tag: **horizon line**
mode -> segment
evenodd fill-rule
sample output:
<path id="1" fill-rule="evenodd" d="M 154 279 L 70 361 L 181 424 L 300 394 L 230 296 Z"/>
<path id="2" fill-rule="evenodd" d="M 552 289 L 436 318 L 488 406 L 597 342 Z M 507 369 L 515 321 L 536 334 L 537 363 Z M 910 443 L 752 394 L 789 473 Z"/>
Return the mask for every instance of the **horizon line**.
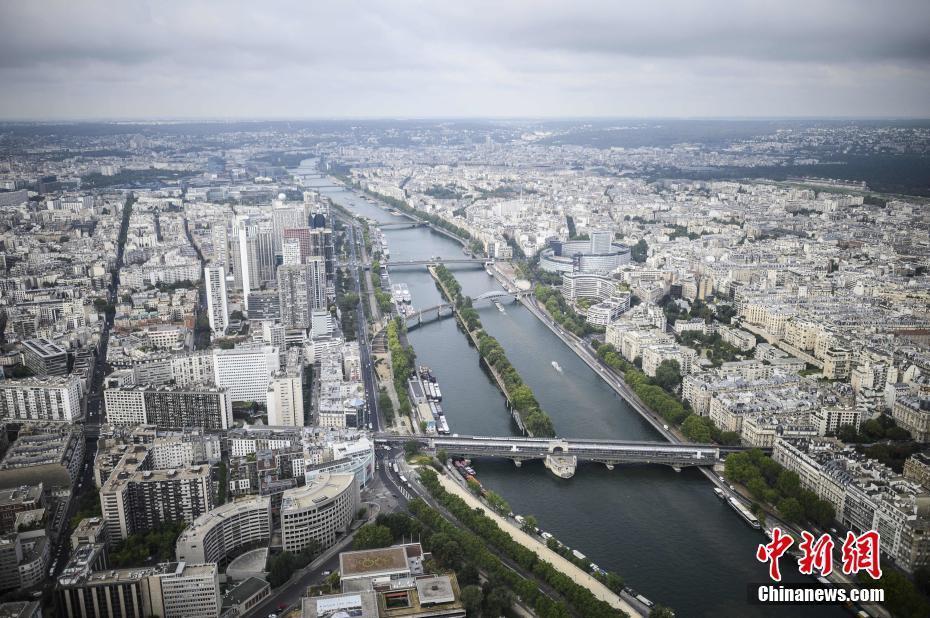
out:
<path id="1" fill-rule="evenodd" d="M 533 122 L 560 121 L 609 121 L 613 120 L 636 121 L 658 120 L 663 121 L 681 120 L 704 121 L 770 121 L 835 120 L 846 121 L 854 120 L 877 121 L 930 121 L 930 116 L 888 115 L 837 115 L 833 116 L 817 115 L 766 115 L 674 116 L 670 115 L 644 116 L 603 115 L 591 116 L 440 116 L 361 116 L 354 116 L 182 116 L 118 117 L 75 117 L 55 116 L 31 118 L 0 117 L 0 124 L 91 124 L 95 123 L 115 124 L 189 123 L 194 122 L 217 123 L 250 122 L 327 122 L 382 121 L 408 122 L 415 121 L 529 121 Z"/>

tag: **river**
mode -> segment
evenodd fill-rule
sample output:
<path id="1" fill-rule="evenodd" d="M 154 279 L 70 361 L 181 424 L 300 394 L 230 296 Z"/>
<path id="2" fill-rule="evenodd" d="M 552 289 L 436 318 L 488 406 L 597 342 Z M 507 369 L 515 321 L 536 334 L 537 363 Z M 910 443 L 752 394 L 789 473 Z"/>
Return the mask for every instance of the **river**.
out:
<path id="1" fill-rule="evenodd" d="M 705 477 L 695 468 L 678 472 L 663 466 L 617 466 L 612 472 L 597 464 L 580 464 L 574 478 L 563 481 L 547 471 L 540 462 L 528 462 L 518 469 L 509 461 L 481 460 L 474 463 L 481 483 L 503 495 L 515 513 L 534 514 L 543 528 L 602 567 L 616 572 L 631 586 L 651 600 L 672 607 L 678 616 L 848 616 L 841 608 L 805 606 L 765 607 L 747 604 L 747 583 L 768 581 L 767 567 L 755 559 L 756 545 L 766 540 L 761 532 L 750 529 L 734 511 L 716 497 Z M 483 325 L 501 343 L 511 361 L 551 417 L 559 436 L 641 440 L 660 440 L 658 434 L 554 334 L 521 305 L 505 304 L 503 313 L 493 304 L 478 307 Z M 478 362 L 478 354 L 451 318 L 412 329 L 408 337 L 416 352 L 418 364 L 430 365 L 443 391 L 443 405 L 451 431 L 465 435 L 508 435 L 517 431 L 497 388 Z M 462 257 L 461 245 L 427 228 L 385 229 L 391 260 L 426 259 L 432 256 Z M 405 220 L 324 179 L 307 180 L 335 202 L 353 212 L 381 223 Z M 425 308 L 441 302 L 441 296 L 425 267 L 391 270 L 391 281 L 408 283 L 414 307 Z M 451 266 L 465 293 L 473 297 L 501 287 L 483 269 L 461 265 Z M 783 581 L 813 581 L 799 575 L 791 559 L 782 562 Z M 310 172 L 313 161 L 303 163 Z M 558 362 L 561 373 L 551 365 Z"/>

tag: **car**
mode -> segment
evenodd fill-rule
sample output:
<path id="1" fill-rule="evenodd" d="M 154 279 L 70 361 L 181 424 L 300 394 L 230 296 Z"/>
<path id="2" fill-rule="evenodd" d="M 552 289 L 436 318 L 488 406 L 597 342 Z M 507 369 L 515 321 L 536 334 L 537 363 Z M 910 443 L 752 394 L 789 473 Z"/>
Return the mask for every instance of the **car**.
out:
<path id="1" fill-rule="evenodd" d="M 324 577 L 328 577 L 331 573 L 331 571 L 327 570 L 326 570 L 322 572 L 322 576 Z"/>

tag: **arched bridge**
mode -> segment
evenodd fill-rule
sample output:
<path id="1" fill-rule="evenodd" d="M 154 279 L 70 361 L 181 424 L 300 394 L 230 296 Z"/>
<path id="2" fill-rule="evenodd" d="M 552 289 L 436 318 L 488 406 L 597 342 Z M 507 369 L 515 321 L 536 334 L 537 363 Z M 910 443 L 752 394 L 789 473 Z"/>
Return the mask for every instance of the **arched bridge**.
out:
<path id="1" fill-rule="evenodd" d="M 740 447 L 725 447 L 707 444 L 679 444 L 664 442 L 652 442 L 550 438 L 460 436 L 401 436 L 378 434 L 375 441 L 387 444 L 402 444 L 413 439 L 430 449 L 444 450 L 451 455 L 470 457 L 491 457 L 511 459 L 519 466 L 523 461 L 541 459 L 552 472 L 566 479 L 574 474 L 578 460 L 603 463 L 610 469 L 619 464 L 661 464 L 678 468 L 692 466 L 712 466 L 719 462 L 722 454 L 744 449 Z"/>
<path id="2" fill-rule="evenodd" d="M 482 302 L 504 301 L 509 302 L 515 301 L 518 297 L 530 294 L 532 292 L 526 291 L 511 292 L 505 291 L 492 291 L 481 294 L 471 300 L 475 304 Z"/>
<path id="3" fill-rule="evenodd" d="M 411 330 L 423 324 L 438 320 L 445 317 L 449 317 L 454 315 L 455 309 L 453 305 L 447 303 L 443 303 L 438 305 L 417 311 L 404 317 L 407 330 Z"/>

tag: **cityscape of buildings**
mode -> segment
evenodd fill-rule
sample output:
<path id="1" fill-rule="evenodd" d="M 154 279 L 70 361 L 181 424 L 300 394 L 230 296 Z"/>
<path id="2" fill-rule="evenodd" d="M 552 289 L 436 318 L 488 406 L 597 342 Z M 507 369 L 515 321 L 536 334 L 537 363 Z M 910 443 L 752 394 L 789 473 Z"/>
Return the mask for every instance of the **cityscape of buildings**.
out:
<path id="1" fill-rule="evenodd" d="M 481 589 L 433 533 L 423 543 L 396 536 L 354 551 L 349 544 L 401 514 L 441 505 L 424 472 L 438 467 L 444 482 L 474 489 L 490 513 L 502 497 L 474 479 L 483 453 L 457 447 L 462 374 L 432 370 L 414 357 L 434 355 L 406 334 L 431 319 L 456 318 L 485 365 L 480 388 L 501 389 L 508 405 L 482 413 L 515 418 L 514 432 L 533 432 L 524 413 L 548 414 L 567 437 L 611 441 L 592 424 L 566 428 L 560 409 L 527 401 L 541 381 L 525 359 L 511 366 L 477 315 L 525 311 L 592 376 L 625 400 L 621 412 L 649 423 L 652 439 L 714 446 L 708 478 L 753 520 L 881 533 L 884 564 L 912 579 L 930 567 L 930 217 L 925 199 L 878 191 L 859 181 L 806 178 L 696 178 L 695 170 L 813 166 L 828 148 L 883 151 L 891 145 L 926 153 L 930 130 L 920 125 L 889 130 L 850 121 L 733 140 L 722 146 L 694 143 L 628 148 L 575 144 L 570 129 L 527 122 L 456 126 L 307 124 L 289 128 L 211 127 L 207 134 L 112 125 L 98 134 L 0 131 L 0 423 L 0 593 L 34 595 L 0 605 L 0 611 L 48 611 L 59 616 L 248 616 L 280 612 L 295 616 L 464 616 Z M 595 545 L 574 550 L 503 509 L 501 525 L 579 569 L 568 577 L 610 611 L 654 615 L 654 602 L 627 586 L 613 586 Z M 405 268 L 426 272 L 448 293 L 437 266 L 483 269 L 492 288 L 444 300 L 431 310 Z M 756 452 L 790 480 L 753 484 L 726 462 Z M 556 439 L 544 465 L 558 476 L 587 473 Z M 515 583 L 490 585 L 523 615 L 555 615 L 517 600 Z M 454 241 L 457 251 L 434 256 L 401 233 Z M 562 589 L 553 598 L 581 616 L 577 599 Z M 552 361 L 553 370 L 575 390 L 580 379 Z M 339 582 L 320 575 L 338 560 Z M 507 459 L 529 461 L 514 444 Z M 806 504 L 784 494 L 792 484 Z M 593 457 L 612 468 L 625 461 Z M 733 528 L 746 524 L 730 512 Z"/>

